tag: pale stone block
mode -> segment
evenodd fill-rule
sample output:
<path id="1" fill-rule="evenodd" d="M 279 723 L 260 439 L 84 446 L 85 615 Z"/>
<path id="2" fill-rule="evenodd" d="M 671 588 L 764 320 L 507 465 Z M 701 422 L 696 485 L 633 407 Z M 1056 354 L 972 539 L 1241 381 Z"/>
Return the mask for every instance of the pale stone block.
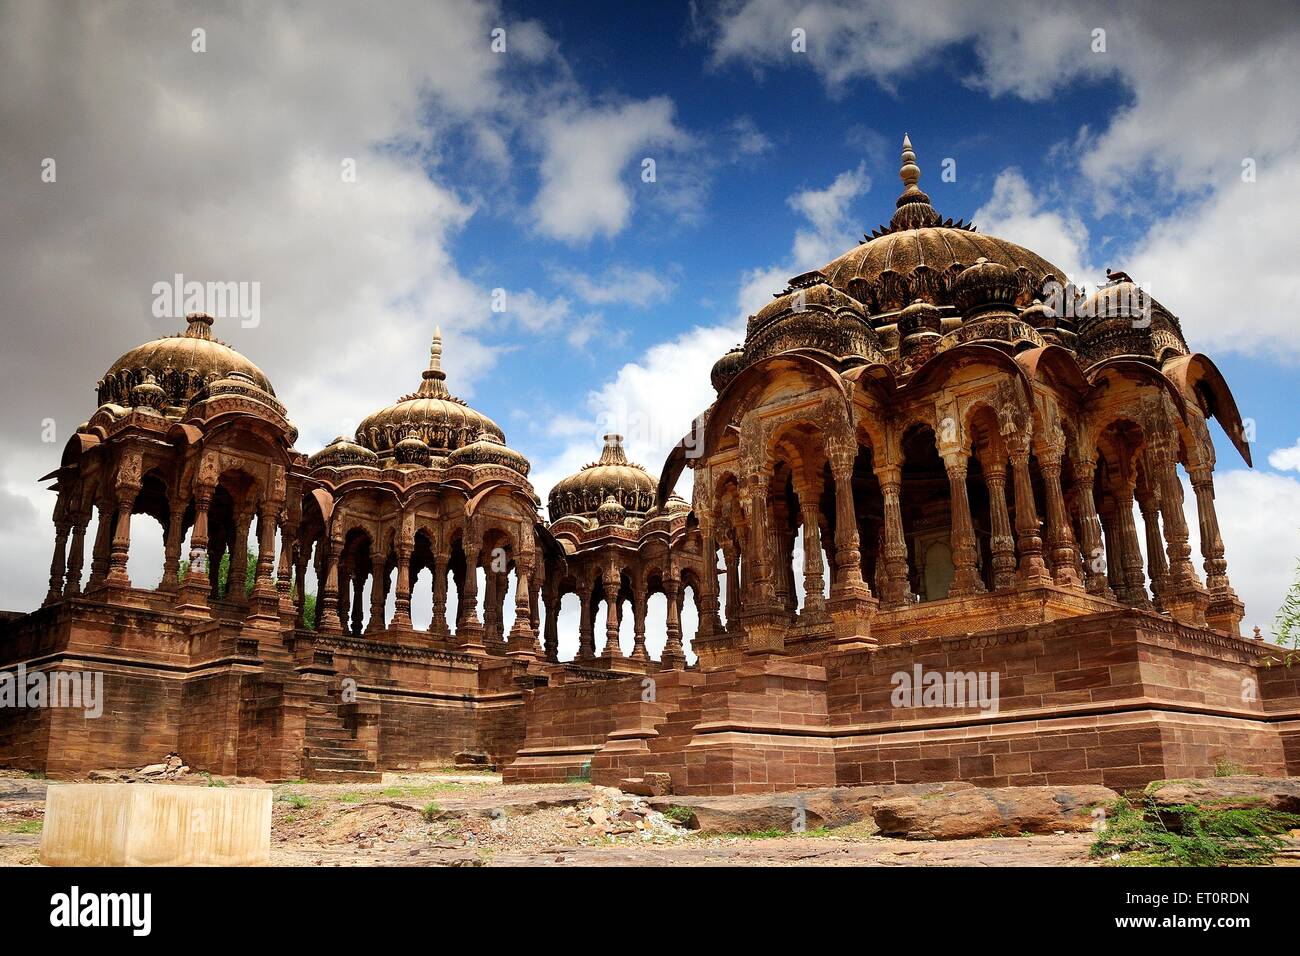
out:
<path id="1" fill-rule="evenodd" d="M 268 864 L 273 795 L 269 789 L 201 787 L 141 784 L 61 784 L 48 787 L 40 859 L 47 866 L 255 866 Z"/>

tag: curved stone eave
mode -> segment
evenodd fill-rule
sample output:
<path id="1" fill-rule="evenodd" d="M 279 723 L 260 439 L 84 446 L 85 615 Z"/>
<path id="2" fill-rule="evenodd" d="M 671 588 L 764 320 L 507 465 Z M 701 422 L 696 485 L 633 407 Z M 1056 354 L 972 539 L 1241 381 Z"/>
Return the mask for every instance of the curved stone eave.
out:
<path id="1" fill-rule="evenodd" d="M 1086 374 L 1090 383 L 1095 387 L 1099 378 L 1108 371 L 1118 371 L 1121 375 L 1128 374 L 1137 379 L 1153 383 L 1164 390 L 1172 399 L 1181 421 L 1186 425 L 1187 421 L 1187 413 L 1186 402 L 1180 389 L 1174 382 L 1148 361 L 1139 361 L 1134 358 L 1123 356 L 1116 356 L 1095 364 L 1088 369 Z"/>
<path id="2" fill-rule="evenodd" d="M 1029 379 L 1046 382 L 1050 378 L 1062 386 L 1071 390 L 1080 398 L 1085 398 L 1092 387 L 1084 375 L 1073 353 L 1059 345 L 1050 344 L 1043 347 L 1023 351 L 1014 355 L 1014 360 L 1024 369 Z"/>
<path id="3" fill-rule="evenodd" d="M 1245 438 L 1245 428 L 1235 399 L 1223 375 L 1210 358 L 1201 352 L 1168 359 L 1161 368 L 1162 373 L 1177 385 L 1186 398 L 1199 403 L 1194 386 L 1203 382 L 1211 391 L 1215 406 L 1211 417 L 1217 418 L 1227 437 L 1249 467 L 1253 467 L 1249 443 Z"/>
<path id="4" fill-rule="evenodd" d="M 1001 349 L 975 342 L 957 344 L 933 356 L 912 373 L 898 391 L 904 396 L 924 390 L 937 382 L 941 383 L 946 380 L 951 367 L 973 362 L 997 366 L 1012 373 L 1024 386 L 1026 399 L 1032 394 L 1030 381 L 1025 370 L 1016 360 Z"/>

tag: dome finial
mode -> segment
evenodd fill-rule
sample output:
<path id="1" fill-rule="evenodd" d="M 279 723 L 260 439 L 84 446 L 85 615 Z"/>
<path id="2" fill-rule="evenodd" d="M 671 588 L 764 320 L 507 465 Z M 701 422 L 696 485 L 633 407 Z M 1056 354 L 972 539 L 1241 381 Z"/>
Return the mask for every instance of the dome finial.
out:
<path id="1" fill-rule="evenodd" d="M 920 169 L 916 162 L 916 155 L 909 136 L 905 133 L 901 151 L 901 165 L 899 174 L 905 188 L 896 203 L 896 211 L 891 219 L 890 228 L 896 230 L 914 229 L 939 225 L 943 220 L 930 204 L 930 198 L 918 188 Z"/>
<path id="2" fill-rule="evenodd" d="M 214 321 L 212 316 L 206 313 L 194 312 L 186 315 L 187 327 L 184 335 L 189 338 L 196 338 L 210 341 L 212 338 L 211 327 Z"/>
<path id="3" fill-rule="evenodd" d="M 442 339 L 440 326 L 436 326 L 431 343 L 429 364 L 427 369 L 422 373 L 422 382 L 417 394 L 422 397 L 449 398 L 450 394 L 445 384 L 445 373 L 442 368 Z"/>

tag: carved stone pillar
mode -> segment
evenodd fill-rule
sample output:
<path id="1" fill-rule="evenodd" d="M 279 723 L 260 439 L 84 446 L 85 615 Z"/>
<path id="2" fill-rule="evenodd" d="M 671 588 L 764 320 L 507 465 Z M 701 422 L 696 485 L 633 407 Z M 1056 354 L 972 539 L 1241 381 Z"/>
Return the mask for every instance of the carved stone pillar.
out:
<path id="1" fill-rule="evenodd" d="M 1189 532 L 1184 511 L 1184 496 L 1182 484 L 1177 471 L 1177 461 L 1171 450 L 1163 456 L 1158 448 L 1152 450 L 1151 457 L 1160 487 L 1159 497 L 1161 516 L 1167 544 L 1168 574 L 1166 594 L 1162 596 L 1163 608 L 1180 622 L 1194 626 L 1205 626 L 1209 595 L 1197 576 L 1190 558 Z"/>
<path id="2" fill-rule="evenodd" d="M 198 617 L 207 616 L 209 612 L 208 597 L 211 584 L 209 576 L 209 510 L 215 489 L 211 487 L 197 486 L 194 491 L 195 518 L 190 537 L 190 547 L 186 578 L 180 587 L 177 608 L 183 615 Z"/>
<path id="3" fill-rule="evenodd" d="M 1051 571 L 1054 582 L 1059 586 L 1077 587 L 1081 585 L 1078 552 L 1065 506 L 1061 482 L 1062 460 L 1060 452 L 1054 449 L 1044 451 L 1039 460 L 1044 483 L 1047 512 L 1047 539 L 1049 543 Z"/>
<path id="4" fill-rule="evenodd" d="M 1108 584 L 1106 559 L 1101 522 L 1097 512 L 1094 495 L 1094 487 L 1096 464 L 1095 459 L 1079 459 L 1074 465 L 1077 493 L 1075 498 L 1081 532 L 1085 575 L 1085 586 L 1088 593 L 1114 599 L 1114 593 Z"/>
<path id="5" fill-rule="evenodd" d="M 251 607 L 245 621 L 250 624 L 279 625 L 279 598 L 272 575 L 275 553 L 275 542 L 280 506 L 280 502 L 266 502 L 258 515 L 258 550 L 254 573 L 254 586 L 249 601 Z"/>
<path id="6" fill-rule="evenodd" d="M 436 552 L 433 556 L 432 579 L 432 619 L 429 631 L 434 638 L 443 639 L 449 637 L 450 632 L 447 620 L 447 593 L 448 555 Z"/>
<path id="7" fill-rule="evenodd" d="M 125 589 L 131 587 L 131 582 L 126 570 L 129 557 L 131 520 L 134 503 L 140 489 L 139 485 L 126 484 L 119 485 L 117 497 L 117 519 L 111 546 L 108 574 L 105 580 L 106 586 Z"/>
<path id="8" fill-rule="evenodd" d="M 1160 521 L 1158 497 L 1148 489 L 1140 489 L 1136 495 L 1137 504 L 1143 520 L 1145 536 L 1148 577 L 1154 606 L 1158 609 L 1163 608 L 1162 599 L 1167 590 L 1168 582 L 1168 572 Z"/>
<path id="9" fill-rule="evenodd" d="M 1053 582 L 1042 557 L 1042 540 L 1040 534 L 1040 523 L 1037 513 L 1029 467 L 1030 452 L 1027 440 L 1013 443 L 1010 453 L 1012 465 L 1016 516 L 1017 548 L 1020 556 L 1019 573 L 1022 583 L 1035 586 L 1047 585 Z"/>
<path id="10" fill-rule="evenodd" d="M 54 522 L 56 530 L 54 550 L 50 568 L 49 587 L 43 605 L 54 604 L 62 598 L 65 578 L 67 545 L 72 523 L 64 518 L 62 502 L 56 508 Z"/>
<path id="11" fill-rule="evenodd" d="M 298 559 L 300 548 L 298 540 L 296 521 L 285 520 L 280 523 L 280 536 L 281 544 L 275 582 L 280 614 L 288 620 L 297 620 L 296 568 L 300 563 L 305 568 L 305 564 Z"/>
<path id="12" fill-rule="evenodd" d="M 889 608 L 901 607 L 912 602 L 908 571 L 907 550 L 901 511 L 901 469 L 896 467 L 881 467 L 876 472 L 882 491 L 884 511 L 884 538 L 883 553 L 886 588 L 882 598 L 884 605 Z"/>
<path id="13" fill-rule="evenodd" d="M 483 640 L 483 627 L 478 615 L 478 582 L 477 577 L 480 549 L 476 534 L 467 531 L 462 540 L 462 546 L 465 557 L 465 572 L 458 605 L 457 636 L 458 642 L 466 653 L 479 654 L 487 653 Z"/>
<path id="14" fill-rule="evenodd" d="M 296 626 L 303 627 L 309 627 L 314 623 L 307 619 L 306 604 L 306 575 L 311 550 L 308 542 L 295 542 L 294 549 L 294 567 L 293 600 L 296 611 Z"/>
<path id="15" fill-rule="evenodd" d="M 510 633 L 510 656 L 537 659 L 539 648 L 536 634 L 532 626 L 531 589 L 531 576 L 532 568 L 530 564 L 517 558 L 515 568 L 515 596 L 514 619 Z"/>
<path id="16" fill-rule="evenodd" d="M 409 543 L 399 542 L 397 549 L 397 572 L 394 616 L 391 626 L 395 629 L 410 630 L 412 626 L 411 617 L 411 565 L 412 549 Z"/>
<path id="17" fill-rule="evenodd" d="M 803 489 L 799 495 L 802 523 L 804 605 L 800 618 L 801 623 L 812 623 L 825 619 L 825 583 L 820 532 L 820 509 L 818 497 L 811 489 Z"/>
<path id="18" fill-rule="evenodd" d="M 603 582 L 606 607 L 606 627 L 605 642 L 601 654 L 601 658 L 616 659 L 623 657 L 619 643 L 619 621 L 620 611 L 619 594 L 621 586 L 621 576 L 617 570 L 610 569 L 604 574 Z"/>
<path id="19" fill-rule="evenodd" d="M 340 584 L 339 564 L 342 551 L 342 542 L 332 539 L 326 539 L 323 543 L 322 553 L 325 571 L 320 597 L 323 609 L 320 619 L 319 630 L 322 634 L 337 635 L 342 634 L 343 630 L 339 606 Z M 343 586 L 347 587 L 347 582 L 343 581 Z"/>
<path id="20" fill-rule="evenodd" d="M 179 585 L 179 570 L 185 503 L 181 501 L 171 500 L 169 504 L 169 514 L 167 528 L 164 538 L 164 559 L 161 579 L 157 587 L 160 592 L 175 593 Z"/>
<path id="21" fill-rule="evenodd" d="M 490 645 L 501 640 L 501 625 L 499 595 L 499 589 L 500 581 L 498 573 L 489 566 L 484 576 L 483 619 L 484 640 Z"/>
<path id="22" fill-rule="evenodd" d="M 386 570 L 387 554 L 376 548 L 371 555 L 371 587 L 370 616 L 365 630 L 365 634 L 375 634 L 386 630 L 386 591 L 387 577 Z"/>
<path id="23" fill-rule="evenodd" d="M 73 527 L 67 562 L 66 582 L 63 591 L 63 597 L 68 598 L 80 595 L 85 546 L 85 535 L 89 519 L 89 511 L 77 518 Z"/>
<path id="24" fill-rule="evenodd" d="M 967 488 L 968 457 L 963 450 L 943 456 L 950 486 L 951 527 L 950 538 L 954 564 L 954 577 L 948 592 L 948 597 L 960 597 L 981 593 L 984 588 L 977 569 L 977 549 Z"/>
<path id="25" fill-rule="evenodd" d="M 581 589 L 578 593 L 580 604 L 579 643 L 576 659 L 580 661 L 589 661 L 595 658 L 594 639 L 594 609 L 592 599 L 592 587 L 588 584 L 580 584 Z"/>
<path id="26" fill-rule="evenodd" d="M 1205 466 L 1192 471 L 1190 477 L 1196 499 L 1201 548 L 1207 588 L 1210 598 L 1206 613 L 1207 623 L 1216 630 L 1224 631 L 1234 636 L 1240 636 L 1240 623 L 1244 615 L 1244 606 L 1233 589 L 1228 578 L 1225 551 L 1214 504 L 1215 496 L 1211 467 Z"/>
<path id="27" fill-rule="evenodd" d="M 834 649 L 849 650 L 875 645 L 875 640 L 870 635 L 870 625 L 878 604 L 862 576 L 860 545 L 852 481 L 857 445 L 855 441 L 849 446 L 832 446 L 827 450 L 835 489 L 835 573 L 827 609 L 832 621 Z"/>
<path id="28" fill-rule="evenodd" d="M 644 585 L 633 589 L 632 598 L 634 633 L 634 646 L 630 659 L 646 662 L 651 660 L 646 647 L 645 621 L 647 609 L 647 595 Z"/>
<path id="29" fill-rule="evenodd" d="M 544 624 L 544 655 L 546 660 L 553 663 L 558 662 L 558 618 L 562 599 L 557 585 L 544 589 L 543 598 L 545 603 Z"/>
<path id="30" fill-rule="evenodd" d="M 338 612 L 343 630 L 347 633 L 354 634 L 359 633 L 361 608 L 360 597 L 354 602 L 353 595 L 356 590 L 356 576 L 353 572 L 350 557 L 340 556 L 338 560 Z M 356 616 L 352 613 L 354 603 L 357 609 Z"/>
<path id="31" fill-rule="evenodd" d="M 669 574 L 663 581 L 664 592 L 666 600 L 666 641 L 661 657 L 661 669 L 680 669 L 686 666 L 681 630 L 679 601 L 681 589 L 681 581 Z"/>
<path id="32" fill-rule="evenodd" d="M 115 507 L 111 498 L 103 497 L 95 503 L 97 514 L 97 528 L 92 550 L 91 572 L 85 592 L 90 593 L 103 585 L 108 572 L 115 513 Z"/>
<path id="33" fill-rule="evenodd" d="M 1115 541 L 1119 554 L 1121 586 L 1116 590 L 1119 601 L 1134 607 L 1148 609 L 1152 606 L 1145 587 L 1142 559 L 1133 514 L 1133 503 L 1132 492 L 1127 489 L 1116 491 L 1115 502 Z"/>
<path id="34" fill-rule="evenodd" d="M 729 633 L 739 631 L 740 585 L 740 552 L 734 541 L 727 537 L 721 545 L 725 569 L 725 604 L 724 608 L 726 629 Z"/>
<path id="35" fill-rule="evenodd" d="M 992 583 L 994 590 L 1008 589 L 1014 585 L 1016 565 L 1015 544 L 1006 497 L 1006 461 L 990 459 L 981 463 L 990 504 L 990 540 Z"/>
<path id="36" fill-rule="evenodd" d="M 718 612 L 718 591 L 717 542 L 711 522 L 703 519 L 700 526 L 702 568 L 697 597 L 699 607 L 699 622 L 697 632 L 697 639 L 709 640 L 722 632 Z"/>
<path id="37" fill-rule="evenodd" d="M 236 515 L 234 534 L 232 541 L 225 600 L 239 604 L 246 604 L 248 599 L 247 582 L 248 558 L 248 541 L 254 513 L 251 508 Z"/>

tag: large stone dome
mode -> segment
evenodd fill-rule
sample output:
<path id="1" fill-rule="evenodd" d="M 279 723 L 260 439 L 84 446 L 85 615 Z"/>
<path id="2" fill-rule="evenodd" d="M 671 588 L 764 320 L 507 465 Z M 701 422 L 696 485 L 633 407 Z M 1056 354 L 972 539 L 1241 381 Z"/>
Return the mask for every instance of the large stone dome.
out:
<path id="1" fill-rule="evenodd" d="M 449 392 L 441 365 L 442 346 L 440 329 L 436 329 L 431 347 L 429 367 L 423 372 L 421 385 L 416 392 L 402 396 L 393 404 L 377 411 L 365 418 L 356 429 L 356 442 L 384 458 L 394 458 L 397 445 L 413 433 L 427 444 L 433 456 L 445 456 L 457 449 L 475 442 L 483 432 L 504 443 L 504 433 L 496 423 Z"/>
<path id="2" fill-rule="evenodd" d="M 599 460 L 583 467 L 580 471 L 557 482 L 550 492 L 548 500 L 551 521 L 570 515 L 594 516 L 610 497 L 631 516 L 642 517 L 654 504 L 657 487 L 656 481 L 641 465 L 629 462 L 622 446 L 620 434 L 604 435 L 605 445 Z"/>
<path id="3" fill-rule="evenodd" d="M 180 417 L 198 393 L 212 383 L 239 372 L 262 391 L 275 396 L 270 381 L 256 365 L 236 350 L 212 336 L 213 317 L 199 312 L 187 315 L 187 328 L 182 332 L 147 342 L 129 351 L 114 362 L 96 386 L 99 405 L 133 406 L 132 390 L 139 386 L 161 389 L 160 410 L 169 417 Z"/>

